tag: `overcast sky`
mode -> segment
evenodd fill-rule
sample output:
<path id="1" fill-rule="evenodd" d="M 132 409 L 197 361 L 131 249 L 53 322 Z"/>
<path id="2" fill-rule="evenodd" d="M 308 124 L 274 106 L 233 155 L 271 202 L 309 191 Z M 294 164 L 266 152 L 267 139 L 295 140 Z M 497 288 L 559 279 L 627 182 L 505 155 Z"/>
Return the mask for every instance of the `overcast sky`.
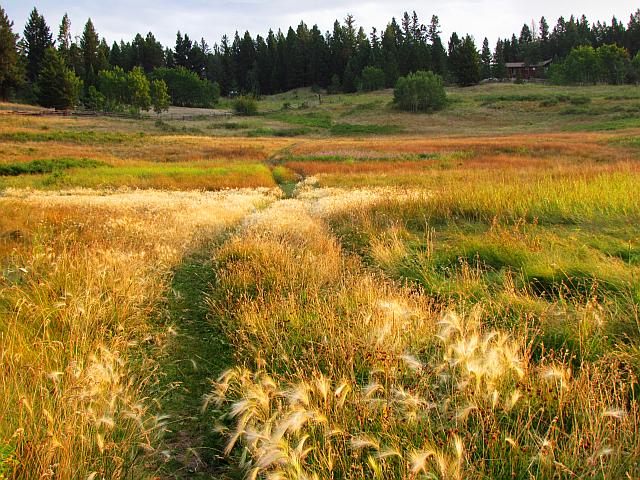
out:
<path id="1" fill-rule="evenodd" d="M 335 19 L 343 20 L 347 13 L 353 14 L 358 25 L 362 25 L 368 33 L 373 26 L 381 30 L 394 15 L 399 20 L 404 11 L 416 11 L 422 23 L 427 23 L 433 14 L 439 15 L 445 39 L 455 30 L 460 34 L 471 33 L 479 45 L 487 35 L 493 48 L 497 38 L 519 31 L 524 23 L 537 22 L 543 14 L 552 28 L 559 16 L 565 16 L 586 14 L 590 21 L 605 20 L 608 24 L 614 15 L 626 24 L 635 6 L 628 0 L 460 0 L 436 2 L 363 0 L 338 1 L 334 0 L 315 1 L 303 0 L 184 0 L 180 1 L 156 0 L 152 2 L 135 0 L 86 0 L 82 1 L 62 0 L 0 0 L 0 4 L 15 23 L 14 31 L 21 33 L 30 11 L 35 5 L 45 17 L 55 37 L 63 14 L 67 12 L 71 19 L 74 35 L 79 35 L 86 20 L 90 17 L 101 37 L 105 37 L 110 44 L 115 40 L 130 40 L 138 32 L 144 34 L 150 30 L 165 45 L 173 46 L 178 29 L 195 40 L 203 37 L 211 45 L 218 42 L 223 34 L 233 35 L 236 30 L 243 32 L 248 29 L 253 36 L 267 33 L 269 28 L 286 30 L 291 25 L 295 27 L 302 19 L 310 26 L 317 24 L 323 32 L 331 28 Z"/>

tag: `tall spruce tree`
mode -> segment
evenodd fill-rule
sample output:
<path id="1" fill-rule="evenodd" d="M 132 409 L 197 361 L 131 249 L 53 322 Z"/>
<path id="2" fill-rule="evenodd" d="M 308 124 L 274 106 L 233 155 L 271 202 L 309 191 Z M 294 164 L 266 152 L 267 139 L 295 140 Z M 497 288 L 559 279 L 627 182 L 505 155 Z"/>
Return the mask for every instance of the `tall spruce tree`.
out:
<path id="1" fill-rule="evenodd" d="M 67 66 L 57 51 L 53 47 L 49 47 L 46 51 L 41 66 L 41 70 L 37 79 L 36 86 L 36 92 L 39 104 L 45 107 L 66 110 L 72 108 L 77 104 L 82 86 L 82 82 Z"/>
<path id="2" fill-rule="evenodd" d="M 70 49 L 72 41 L 71 28 L 71 23 L 69 17 L 67 13 L 65 13 L 61 21 L 61 22 L 57 39 L 57 43 L 58 51 L 61 57 L 69 67 L 71 65 L 70 58 Z"/>
<path id="3" fill-rule="evenodd" d="M 394 87 L 399 76 L 398 65 L 398 45 L 396 35 L 396 30 L 393 23 L 387 24 L 387 26 L 382 37 L 382 54 L 383 58 L 382 63 L 382 68 L 385 74 L 386 87 Z"/>
<path id="4" fill-rule="evenodd" d="M 491 77 L 492 73 L 491 62 L 492 64 L 492 56 L 491 51 L 489 47 L 489 43 L 487 38 L 485 37 L 483 42 L 482 49 L 481 58 L 482 66 L 481 73 L 481 77 L 485 79 Z"/>
<path id="5" fill-rule="evenodd" d="M 427 34 L 428 38 L 431 43 L 431 64 L 432 70 L 442 76 L 444 76 L 447 68 L 447 54 L 440 36 L 440 25 L 438 16 L 433 15 L 430 23 L 427 29 Z"/>
<path id="6" fill-rule="evenodd" d="M 31 13 L 24 30 L 24 38 L 25 46 L 24 50 L 27 60 L 27 64 L 26 68 L 29 81 L 34 82 L 37 78 L 47 49 L 53 45 L 52 35 L 43 16 L 39 14 L 38 10 L 34 8 Z"/>
<path id="7" fill-rule="evenodd" d="M 13 33 L 13 23 L 8 17 L 0 5 L 0 98 L 6 100 L 14 89 L 21 85 L 22 81 L 22 73 L 19 62 L 19 58 L 17 48 L 18 35 Z"/>
<path id="8" fill-rule="evenodd" d="M 85 26 L 80 42 L 80 48 L 82 59 L 82 78 L 84 81 L 85 88 L 87 89 L 91 86 L 95 86 L 97 82 L 97 76 L 99 72 L 99 63 L 98 48 L 100 43 L 98 35 L 91 19 L 89 18 Z"/>
<path id="9" fill-rule="evenodd" d="M 457 83 L 461 86 L 470 86 L 478 83 L 481 76 L 481 64 L 480 57 L 473 39 L 470 35 L 466 35 L 455 50 L 456 61 L 454 65 L 455 67 L 455 75 Z"/>
<path id="10" fill-rule="evenodd" d="M 505 79 L 508 73 L 506 66 L 504 51 L 504 42 L 500 39 L 498 39 L 496 45 L 493 56 L 493 64 L 492 73 L 496 78 L 501 79 Z"/>

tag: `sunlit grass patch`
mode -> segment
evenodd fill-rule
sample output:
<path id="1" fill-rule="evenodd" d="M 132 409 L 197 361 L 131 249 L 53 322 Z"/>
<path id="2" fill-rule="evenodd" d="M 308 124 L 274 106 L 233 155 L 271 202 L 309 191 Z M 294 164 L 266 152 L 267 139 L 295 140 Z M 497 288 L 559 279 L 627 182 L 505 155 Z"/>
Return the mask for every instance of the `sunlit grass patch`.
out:
<path id="1" fill-rule="evenodd" d="M 55 193 L 13 191 L 0 198 L 0 393 L 1 466 L 7 478 L 36 478 L 53 475 L 60 478 L 122 478 L 146 476 L 141 467 L 158 448 L 161 435 L 169 419 L 157 411 L 156 399 L 149 398 L 150 386 L 156 382 L 157 357 L 172 334 L 172 328 L 160 329 L 154 324 L 162 298 L 167 292 L 171 268 L 206 235 L 217 235 L 272 198 L 260 192 L 194 193 L 133 192 L 113 195 L 91 191 Z"/>
<path id="2" fill-rule="evenodd" d="M 0 132 L 0 141 L 16 142 L 20 143 L 33 142 L 55 142 L 85 144 L 105 144 L 134 142 L 138 141 L 144 137 L 144 133 L 136 134 L 129 134 L 88 130 L 87 131 L 65 130 L 57 131 L 27 131 L 5 132 Z"/>
<path id="3" fill-rule="evenodd" d="M 99 166 L 91 169 L 83 169 L 57 170 L 49 175 L 24 175 L 0 179 L 0 188 L 33 188 L 56 189 L 74 187 L 97 188 L 117 188 L 122 187 L 176 190 L 218 190 L 228 188 L 237 188 L 274 187 L 275 183 L 268 167 L 255 163 L 233 163 L 211 166 L 204 165 L 158 164 L 145 163 L 136 165 Z"/>

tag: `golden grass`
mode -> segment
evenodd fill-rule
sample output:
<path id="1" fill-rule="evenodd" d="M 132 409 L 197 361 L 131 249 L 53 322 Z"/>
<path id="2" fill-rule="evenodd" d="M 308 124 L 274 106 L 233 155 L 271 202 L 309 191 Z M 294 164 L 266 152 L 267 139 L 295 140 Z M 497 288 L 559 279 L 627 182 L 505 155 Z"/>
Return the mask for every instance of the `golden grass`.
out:
<path id="1" fill-rule="evenodd" d="M 418 290 L 402 287 L 364 269 L 357 260 L 345 252 L 319 217 L 337 214 L 323 195 L 317 194 L 279 203 L 247 220 L 243 229 L 214 255 L 219 267 L 219 290 L 211 305 L 214 312 L 228 320 L 229 336 L 235 347 L 239 365 L 220 376 L 204 406 L 214 405 L 220 413 L 218 429 L 228 437 L 227 454 L 237 451 L 237 461 L 247 478 L 445 478 L 549 478 L 567 475 L 579 478 L 637 476 L 639 406 L 634 394 L 638 380 L 629 368 L 632 359 L 614 351 L 595 362 L 582 363 L 577 370 L 560 351 L 532 352 L 537 333 L 525 316 L 514 330 L 489 327 L 484 308 L 452 304 L 466 313 L 457 315 Z M 364 194 L 332 192 L 355 208 Z M 387 202 L 392 193 L 370 191 L 368 197 Z M 401 191 L 396 203 L 416 200 Z"/>
<path id="2" fill-rule="evenodd" d="M 233 192 L 218 194 L 139 192 L 114 194 L 80 191 L 51 194 L 20 191 L 0 200 L 0 318 L 0 394 L 4 400 L 0 405 L 1 470 L 13 478 L 122 478 L 134 476 L 141 458 L 158 446 L 156 441 L 167 419 L 149 409 L 154 401 L 146 397 L 146 385 L 154 380 L 155 357 L 172 331 L 159 331 L 153 326 L 154 310 L 167 289 L 170 271 L 191 248 L 234 224 L 250 211 L 272 199 L 268 192 Z"/>

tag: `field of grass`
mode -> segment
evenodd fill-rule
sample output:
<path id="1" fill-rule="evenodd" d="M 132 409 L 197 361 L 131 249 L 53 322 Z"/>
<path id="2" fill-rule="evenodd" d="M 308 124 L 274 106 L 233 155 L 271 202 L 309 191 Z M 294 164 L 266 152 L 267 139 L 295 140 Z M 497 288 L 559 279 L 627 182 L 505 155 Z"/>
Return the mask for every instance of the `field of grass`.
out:
<path id="1" fill-rule="evenodd" d="M 434 116 L 399 113 L 390 106 L 391 93 L 318 96 L 305 89 L 262 99 L 258 116 L 172 120 L 170 115 L 137 119 L 8 115 L 11 105 L 0 104 L 0 396 L 0 479 L 70 478 L 103 479 L 421 479 L 640 478 L 640 167 L 638 153 L 640 95 L 635 87 L 558 88 L 541 85 L 488 85 L 449 91 L 449 107 Z"/>

